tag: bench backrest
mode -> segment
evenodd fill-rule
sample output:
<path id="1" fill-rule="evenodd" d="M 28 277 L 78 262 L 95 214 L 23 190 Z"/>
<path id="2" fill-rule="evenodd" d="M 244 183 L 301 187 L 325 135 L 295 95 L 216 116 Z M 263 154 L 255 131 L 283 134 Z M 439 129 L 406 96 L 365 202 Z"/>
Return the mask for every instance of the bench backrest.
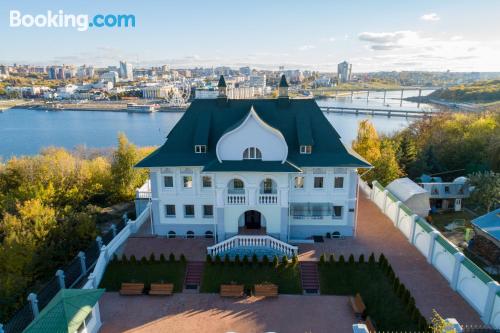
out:
<path id="1" fill-rule="evenodd" d="M 121 289 L 124 290 L 140 290 L 144 289 L 144 284 L 142 283 L 122 283 L 121 285 Z"/>
<path id="2" fill-rule="evenodd" d="M 174 286 L 173 285 L 172 283 L 151 283 L 151 285 L 150 290 L 159 291 L 168 291 L 172 290 Z"/>

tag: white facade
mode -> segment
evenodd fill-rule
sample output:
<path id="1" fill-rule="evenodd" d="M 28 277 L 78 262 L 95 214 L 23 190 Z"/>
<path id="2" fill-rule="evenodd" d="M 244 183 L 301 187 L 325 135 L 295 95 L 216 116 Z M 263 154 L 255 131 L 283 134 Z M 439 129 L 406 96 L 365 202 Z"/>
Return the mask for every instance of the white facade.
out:
<path id="1" fill-rule="evenodd" d="M 151 192 L 154 233 L 173 237 L 208 236 L 217 235 L 217 240 L 221 241 L 237 234 L 246 229 L 258 229 L 283 241 L 310 239 L 314 235 L 354 236 L 355 232 L 355 213 L 357 198 L 357 173 L 355 168 L 337 168 L 333 167 L 307 168 L 293 172 L 244 171 L 240 172 L 203 172 L 203 167 L 177 167 L 151 168 L 151 186 L 147 190 Z M 222 164 L 232 161 L 245 163 L 246 159 L 255 159 L 257 163 L 275 162 L 279 165 L 285 163 L 288 153 L 288 146 L 281 132 L 266 124 L 252 108 L 247 117 L 237 126 L 220 137 L 216 149 L 217 158 Z M 141 193 L 137 192 L 140 200 Z"/>

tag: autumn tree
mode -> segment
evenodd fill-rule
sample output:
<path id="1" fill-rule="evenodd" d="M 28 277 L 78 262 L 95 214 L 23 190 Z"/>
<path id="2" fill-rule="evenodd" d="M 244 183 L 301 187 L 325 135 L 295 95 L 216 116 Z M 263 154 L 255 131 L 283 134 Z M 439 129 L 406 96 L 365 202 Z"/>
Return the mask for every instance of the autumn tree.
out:
<path id="1" fill-rule="evenodd" d="M 494 208 L 500 205 L 500 173 L 496 173 L 492 171 L 487 171 L 485 172 L 479 172 L 469 175 L 469 185 L 474 188 L 471 194 L 470 199 L 471 201 L 476 203 L 489 212 Z"/>

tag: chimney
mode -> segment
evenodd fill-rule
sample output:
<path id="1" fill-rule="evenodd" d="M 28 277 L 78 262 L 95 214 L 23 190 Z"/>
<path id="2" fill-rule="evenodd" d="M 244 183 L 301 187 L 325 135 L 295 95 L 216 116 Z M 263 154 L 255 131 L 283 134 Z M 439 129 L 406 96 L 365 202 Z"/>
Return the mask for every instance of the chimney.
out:
<path id="1" fill-rule="evenodd" d="M 219 79 L 218 86 L 218 97 L 221 98 L 227 98 L 227 86 L 223 75 L 221 75 Z"/>
<path id="2" fill-rule="evenodd" d="M 281 98 L 289 98 L 288 93 L 288 88 L 289 86 L 286 80 L 286 78 L 284 74 L 283 74 L 279 83 L 278 90 L 279 88 L 279 92 L 278 97 Z"/>

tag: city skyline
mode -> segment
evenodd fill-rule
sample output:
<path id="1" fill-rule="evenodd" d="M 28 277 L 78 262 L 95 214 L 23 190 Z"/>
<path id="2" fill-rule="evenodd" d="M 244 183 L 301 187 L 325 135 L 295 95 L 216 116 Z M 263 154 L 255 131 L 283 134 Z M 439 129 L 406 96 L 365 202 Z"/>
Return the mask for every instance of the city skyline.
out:
<path id="1" fill-rule="evenodd" d="M 178 3 L 148 3 L 138 6 L 132 1 L 122 1 L 118 4 L 93 1 L 77 1 L 69 3 L 57 0 L 49 5 L 28 1 L 16 5 L 4 3 L 0 5 L 1 24 L 0 33 L 7 48 L 0 55 L 0 63 L 29 63 L 43 65 L 66 64 L 106 66 L 124 59 L 136 66 L 169 65 L 173 68 L 203 66 L 208 67 L 227 66 L 234 67 L 249 66 L 261 69 L 294 68 L 336 72 L 337 64 L 344 60 L 354 64 L 353 72 L 398 70 L 459 71 L 500 71 L 500 43 L 492 32 L 500 30 L 500 23 L 494 18 L 500 9 L 500 2 L 480 1 L 481 5 L 468 1 L 420 1 L 416 3 L 401 3 L 393 1 L 359 1 L 352 3 L 345 1 L 328 2 L 316 1 L 309 3 L 297 1 L 266 3 L 258 0 L 250 7 L 223 1 L 208 4 L 200 1 L 191 2 L 189 6 Z M 110 13 L 135 15 L 137 23 L 135 28 L 90 30 L 83 33 L 69 28 L 9 28 L 9 11 L 15 10 L 34 15 L 60 9 L 67 13 L 80 14 Z"/>

